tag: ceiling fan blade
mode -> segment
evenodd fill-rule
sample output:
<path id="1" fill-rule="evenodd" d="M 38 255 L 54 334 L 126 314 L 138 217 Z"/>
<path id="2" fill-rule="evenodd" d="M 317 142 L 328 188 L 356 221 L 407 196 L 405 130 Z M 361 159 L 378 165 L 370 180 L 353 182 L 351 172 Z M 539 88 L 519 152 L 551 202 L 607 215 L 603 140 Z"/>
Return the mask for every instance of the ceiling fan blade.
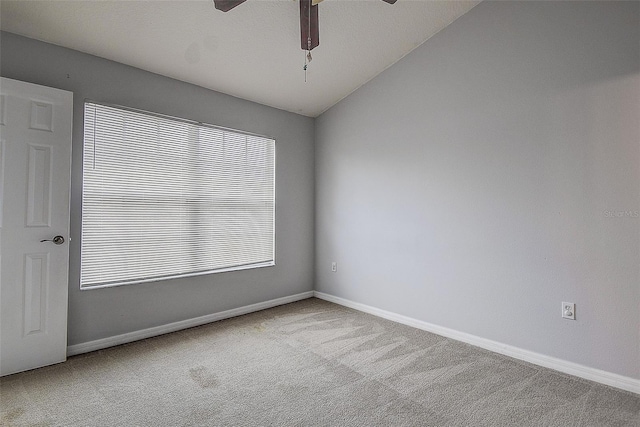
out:
<path id="1" fill-rule="evenodd" d="M 214 0 L 215 8 L 222 11 L 222 12 L 226 12 L 246 1 L 247 0 Z"/>
<path id="2" fill-rule="evenodd" d="M 304 50 L 311 50 L 319 45 L 318 9 L 318 5 L 312 5 L 312 0 L 299 0 L 300 4 L 300 19 L 301 41 L 301 48 Z M 311 42 L 309 46 L 309 36 L 311 38 Z"/>
<path id="3" fill-rule="evenodd" d="M 390 4 L 394 4 L 397 0 L 382 0 Z"/>

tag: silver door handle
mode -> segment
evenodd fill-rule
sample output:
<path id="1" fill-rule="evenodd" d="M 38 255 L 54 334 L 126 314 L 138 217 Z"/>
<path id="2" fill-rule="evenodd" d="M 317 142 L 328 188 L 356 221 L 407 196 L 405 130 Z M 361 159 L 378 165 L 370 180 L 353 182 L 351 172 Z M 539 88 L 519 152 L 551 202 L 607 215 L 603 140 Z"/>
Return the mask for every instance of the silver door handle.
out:
<path id="1" fill-rule="evenodd" d="M 56 235 L 53 239 L 46 239 L 39 241 L 42 242 L 53 242 L 54 244 L 59 245 L 63 244 L 65 241 L 64 237 L 60 235 Z"/>

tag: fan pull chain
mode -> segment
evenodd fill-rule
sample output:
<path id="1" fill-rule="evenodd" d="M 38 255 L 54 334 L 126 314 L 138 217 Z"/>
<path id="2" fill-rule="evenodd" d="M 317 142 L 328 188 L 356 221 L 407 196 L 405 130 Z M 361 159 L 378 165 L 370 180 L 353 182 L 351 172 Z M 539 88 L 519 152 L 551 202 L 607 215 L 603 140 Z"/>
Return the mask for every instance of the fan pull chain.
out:
<path id="1" fill-rule="evenodd" d="M 305 84 L 307 81 L 307 69 L 308 65 L 306 55 L 305 57 L 305 61 L 303 69 L 304 69 L 305 80 Z"/>
<path id="2" fill-rule="evenodd" d="M 312 59 L 311 55 L 310 50 L 307 50 L 307 54 L 305 56 L 305 63 L 303 68 L 305 72 L 305 84 L 307 81 L 307 71 L 308 65 Z"/>
<path id="3" fill-rule="evenodd" d="M 305 63 L 303 68 L 305 72 L 305 84 L 307 81 L 307 71 L 308 65 L 311 61 L 312 60 L 311 51 L 312 42 L 311 35 L 311 14 L 312 2 L 309 2 L 308 13 L 308 31 L 307 48 L 307 52 L 305 58 Z"/>

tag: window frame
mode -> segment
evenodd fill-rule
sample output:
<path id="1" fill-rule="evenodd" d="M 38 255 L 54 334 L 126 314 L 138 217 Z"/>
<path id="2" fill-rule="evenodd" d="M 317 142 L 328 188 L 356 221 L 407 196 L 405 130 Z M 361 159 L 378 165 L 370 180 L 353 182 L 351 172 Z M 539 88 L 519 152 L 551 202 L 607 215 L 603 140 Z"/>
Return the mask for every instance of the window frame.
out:
<path id="1" fill-rule="evenodd" d="M 277 253 L 276 242 L 277 193 L 276 184 L 277 154 L 277 142 L 275 138 L 268 136 L 184 118 L 110 103 L 84 99 L 83 104 L 82 167 L 81 212 L 81 233 L 80 246 L 81 254 L 80 259 L 81 263 L 79 280 L 80 284 L 80 290 L 90 290 L 155 282 L 214 274 L 248 270 L 275 266 Z M 86 134 L 86 110 L 88 104 L 107 107 L 177 122 L 239 135 L 261 138 L 273 141 L 273 163 L 272 190 L 273 194 L 272 211 L 272 259 L 267 261 L 203 270 L 152 277 L 127 280 L 119 280 L 97 284 L 82 284 L 82 259 L 84 224 L 85 220 L 84 207 L 85 191 L 84 187 L 85 169 L 85 154 L 86 144 L 85 140 Z"/>

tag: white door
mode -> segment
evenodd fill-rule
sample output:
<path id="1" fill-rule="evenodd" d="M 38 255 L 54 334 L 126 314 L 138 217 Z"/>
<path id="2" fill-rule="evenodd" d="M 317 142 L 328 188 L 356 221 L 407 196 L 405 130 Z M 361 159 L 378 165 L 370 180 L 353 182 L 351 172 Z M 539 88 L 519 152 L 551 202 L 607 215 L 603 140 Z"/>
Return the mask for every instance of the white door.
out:
<path id="1" fill-rule="evenodd" d="M 69 202 L 73 98 L 70 92 L 4 78 L 0 80 L 0 343 L 0 376 L 55 363 L 66 360 L 67 335 Z"/>

